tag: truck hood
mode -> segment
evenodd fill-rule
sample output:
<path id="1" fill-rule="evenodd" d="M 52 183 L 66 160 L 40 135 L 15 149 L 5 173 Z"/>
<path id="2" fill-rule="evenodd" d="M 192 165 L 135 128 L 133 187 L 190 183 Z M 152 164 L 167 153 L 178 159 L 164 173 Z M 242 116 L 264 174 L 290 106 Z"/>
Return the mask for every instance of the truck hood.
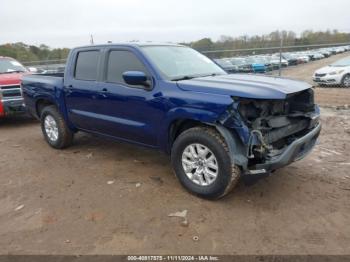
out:
<path id="1" fill-rule="evenodd" d="M 185 91 L 202 92 L 202 93 L 226 95 L 245 98 L 262 99 L 285 99 L 288 94 L 299 92 L 312 87 L 305 82 L 293 80 L 285 78 L 265 76 L 261 76 L 246 74 L 235 74 L 233 75 L 225 75 L 195 78 L 190 80 L 186 80 L 178 81 L 177 84 L 179 88 Z"/>
<path id="2" fill-rule="evenodd" d="M 27 72 L 23 73 L 12 73 L 0 74 L 0 85 L 16 85 L 20 84 L 22 76 L 28 74 Z"/>

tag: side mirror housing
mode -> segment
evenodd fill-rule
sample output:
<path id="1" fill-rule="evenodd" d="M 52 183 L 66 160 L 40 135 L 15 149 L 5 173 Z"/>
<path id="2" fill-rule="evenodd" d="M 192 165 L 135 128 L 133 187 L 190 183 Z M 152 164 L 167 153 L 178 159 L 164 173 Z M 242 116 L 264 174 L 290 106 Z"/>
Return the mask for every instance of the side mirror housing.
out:
<path id="1" fill-rule="evenodd" d="M 127 71 L 123 73 L 122 76 L 125 82 L 130 85 L 140 85 L 147 86 L 148 88 L 149 84 L 148 79 L 145 73 L 140 71 Z"/>

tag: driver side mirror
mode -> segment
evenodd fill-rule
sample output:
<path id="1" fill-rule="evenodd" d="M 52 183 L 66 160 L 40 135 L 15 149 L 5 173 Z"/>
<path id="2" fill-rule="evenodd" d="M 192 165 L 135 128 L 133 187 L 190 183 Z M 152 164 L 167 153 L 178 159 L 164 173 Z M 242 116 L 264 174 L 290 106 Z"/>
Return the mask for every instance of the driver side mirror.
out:
<path id="1" fill-rule="evenodd" d="M 138 71 L 127 71 L 123 73 L 122 76 L 125 82 L 130 85 L 141 85 L 146 87 L 150 87 L 150 82 L 149 84 L 148 78 L 144 72 Z"/>

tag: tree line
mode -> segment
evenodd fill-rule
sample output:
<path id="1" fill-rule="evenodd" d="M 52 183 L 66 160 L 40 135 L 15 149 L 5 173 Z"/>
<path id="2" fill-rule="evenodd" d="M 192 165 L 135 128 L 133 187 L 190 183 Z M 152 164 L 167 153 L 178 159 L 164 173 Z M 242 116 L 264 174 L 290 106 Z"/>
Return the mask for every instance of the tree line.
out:
<path id="1" fill-rule="evenodd" d="M 198 51 L 223 50 L 249 49 L 256 48 L 279 47 L 282 37 L 284 45 L 285 46 L 324 44 L 341 43 L 345 42 L 350 43 L 350 33 L 339 32 L 338 30 L 317 31 L 307 30 L 298 35 L 292 31 L 275 31 L 268 34 L 248 36 L 249 35 L 243 35 L 238 37 L 222 36 L 216 41 L 214 41 L 210 38 L 204 38 L 197 41 L 182 44 L 190 46 Z M 46 45 L 42 44 L 38 46 L 32 45 L 28 45 L 20 42 L 18 43 L 11 43 L 0 45 L 0 56 L 7 56 L 12 57 L 22 62 L 34 61 L 66 59 L 70 50 L 69 48 L 51 48 Z M 213 54 L 208 54 L 208 56 L 212 56 L 219 57 L 233 55 L 229 52 L 220 52 Z"/>
<path id="2" fill-rule="evenodd" d="M 40 46 L 30 45 L 25 44 L 20 42 L 16 43 L 11 43 L 0 45 L 0 56 L 6 56 L 11 57 L 21 62 L 37 61 L 50 60 L 55 60 L 66 59 L 70 50 L 69 48 L 55 48 L 53 49 L 46 45 L 42 44 Z"/>
<path id="3" fill-rule="evenodd" d="M 205 38 L 191 43 L 183 43 L 201 52 L 215 50 L 230 50 L 245 49 L 264 48 L 279 47 L 281 43 L 281 39 L 283 38 L 283 46 L 313 45 L 321 44 L 344 43 L 350 43 L 350 33 L 339 32 L 338 30 L 317 31 L 307 30 L 303 31 L 299 36 L 293 31 L 278 31 L 278 30 L 268 34 L 251 36 L 245 35 L 237 37 L 225 36 L 221 36 L 216 42 L 209 38 Z M 220 52 L 213 54 L 209 54 L 207 55 L 219 57 L 231 55 L 233 54 L 229 52 Z M 240 52 L 244 54 L 248 52 Z M 254 53 L 260 53 L 258 51 Z M 265 50 L 260 52 L 266 52 Z"/>

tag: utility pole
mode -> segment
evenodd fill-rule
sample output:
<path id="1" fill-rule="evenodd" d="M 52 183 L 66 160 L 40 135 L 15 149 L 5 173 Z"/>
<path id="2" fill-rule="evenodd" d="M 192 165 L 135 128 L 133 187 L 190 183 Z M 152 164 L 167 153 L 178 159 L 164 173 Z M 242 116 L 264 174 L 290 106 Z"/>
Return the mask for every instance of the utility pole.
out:
<path id="1" fill-rule="evenodd" d="M 281 76 L 281 71 L 282 67 L 281 65 L 282 61 L 282 57 L 283 41 L 283 32 L 281 35 L 280 47 L 280 51 L 279 64 L 279 76 Z"/>
<path id="2" fill-rule="evenodd" d="M 91 33 L 90 38 L 90 44 L 93 45 L 94 43 L 93 35 Z"/>

